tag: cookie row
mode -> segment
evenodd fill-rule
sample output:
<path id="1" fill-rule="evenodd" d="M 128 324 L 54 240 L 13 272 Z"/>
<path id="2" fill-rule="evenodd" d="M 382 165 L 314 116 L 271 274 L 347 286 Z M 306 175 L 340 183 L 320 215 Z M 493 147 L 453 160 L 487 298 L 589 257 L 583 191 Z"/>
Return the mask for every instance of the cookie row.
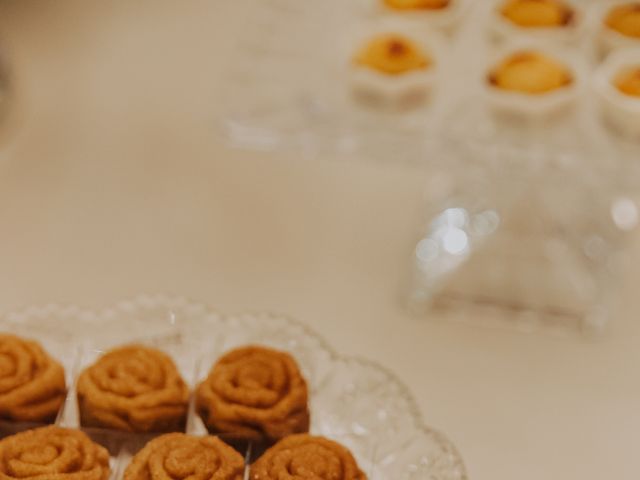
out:
<path id="1" fill-rule="evenodd" d="M 0 440 L 0 477 L 8 479 L 107 480 L 111 474 L 108 451 L 94 442 L 82 431 L 51 426 L 23 432 Z M 124 480 L 173 480 L 190 478 L 205 480 L 243 480 L 245 465 L 242 455 L 214 436 L 196 437 L 181 433 L 169 433 L 156 438 L 145 445 L 132 459 L 124 472 Z M 366 480 L 366 476 L 359 468 L 352 454 L 343 446 L 326 438 L 301 434 L 290 436 L 271 447 L 250 467 L 249 477 L 253 480 L 274 480 L 284 478 L 342 480 Z"/>
<path id="2" fill-rule="evenodd" d="M 226 353 L 214 364 L 206 378 L 197 385 L 194 394 L 195 406 L 209 432 L 220 436 L 234 446 L 242 448 L 249 442 L 271 444 L 291 434 L 308 432 L 310 420 L 307 385 L 295 360 L 287 353 L 260 346 L 247 346 Z M 154 433 L 184 430 L 189 406 L 190 392 L 175 363 L 165 352 L 142 345 L 128 345 L 108 351 L 80 373 L 76 386 L 81 425 L 137 433 Z M 36 342 L 11 335 L 0 335 L 0 418 L 12 422 L 53 423 L 64 402 L 66 391 L 64 368 Z"/>

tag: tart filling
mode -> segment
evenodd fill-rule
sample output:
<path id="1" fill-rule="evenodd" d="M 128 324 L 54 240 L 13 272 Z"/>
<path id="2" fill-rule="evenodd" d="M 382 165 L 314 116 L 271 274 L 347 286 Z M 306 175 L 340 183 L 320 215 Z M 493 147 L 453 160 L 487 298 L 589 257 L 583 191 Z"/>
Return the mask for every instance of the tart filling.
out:
<path id="1" fill-rule="evenodd" d="M 385 5 L 390 8 L 398 10 L 439 10 L 447 8 L 451 4 L 451 0 L 383 0 Z"/>
<path id="2" fill-rule="evenodd" d="M 609 28 L 627 37 L 638 39 L 640 39 L 640 2 L 631 2 L 633 3 L 624 4 L 613 7 L 608 12 L 604 20 L 605 25 Z"/>
<path id="3" fill-rule="evenodd" d="M 396 34 L 384 34 L 376 37 L 369 41 L 357 54 L 354 60 L 355 65 L 362 66 L 383 74 L 390 75 L 400 75 L 415 71 L 420 71 L 428 69 L 433 63 L 432 59 L 413 41 L 403 36 Z"/>
<path id="4" fill-rule="evenodd" d="M 526 28 L 557 27 L 569 26 L 574 20 L 575 14 L 574 10 L 564 3 L 558 0 L 507 0 L 501 7 L 500 12 L 503 17 L 518 26 Z"/>
<path id="5" fill-rule="evenodd" d="M 623 71 L 616 76 L 613 81 L 614 86 L 622 93 L 640 99 L 640 67 L 637 67 Z"/>
<path id="6" fill-rule="evenodd" d="M 521 51 L 513 54 L 503 61 L 489 73 L 488 80 L 493 87 L 507 91 L 536 95 L 545 94 L 565 87 L 573 83 L 573 77 L 570 71 L 561 63 L 556 60 L 534 51 Z"/>

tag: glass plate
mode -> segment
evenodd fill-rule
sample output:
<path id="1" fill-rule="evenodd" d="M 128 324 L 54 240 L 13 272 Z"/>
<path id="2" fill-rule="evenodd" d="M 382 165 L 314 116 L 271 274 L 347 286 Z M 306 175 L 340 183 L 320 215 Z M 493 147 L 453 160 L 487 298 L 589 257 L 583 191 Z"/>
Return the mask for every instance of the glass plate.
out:
<path id="1" fill-rule="evenodd" d="M 296 357 L 309 383 L 312 418 L 311 433 L 326 436 L 341 442 L 351 449 L 370 480 L 408 480 L 413 479 L 448 480 L 466 480 L 467 476 L 464 464 L 454 445 L 441 434 L 425 426 L 415 402 L 407 387 L 386 369 L 370 361 L 339 355 L 319 336 L 302 324 L 283 316 L 265 313 L 223 316 L 203 304 L 190 301 L 182 297 L 156 296 L 141 296 L 100 311 L 53 305 L 30 307 L 22 311 L 5 314 L 0 319 L 1 329 L 37 339 L 57 353 L 65 350 L 76 359 L 78 348 L 91 351 L 134 341 L 150 342 L 162 347 L 170 347 L 182 371 L 192 370 L 192 374 L 184 377 L 195 382 L 204 376 L 214 360 L 224 351 L 242 344 L 259 343 L 289 351 Z M 77 415 L 71 391 L 60 425 L 78 427 Z M 186 431 L 201 435 L 206 432 L 198 417 L 191 412 Z M 113 478 L 120 478 L 130 455 L 119 454 Z M 81 364 L 75 360 L 76 374 Z M 73 365 L 74 359 L 64 359 Z"/>

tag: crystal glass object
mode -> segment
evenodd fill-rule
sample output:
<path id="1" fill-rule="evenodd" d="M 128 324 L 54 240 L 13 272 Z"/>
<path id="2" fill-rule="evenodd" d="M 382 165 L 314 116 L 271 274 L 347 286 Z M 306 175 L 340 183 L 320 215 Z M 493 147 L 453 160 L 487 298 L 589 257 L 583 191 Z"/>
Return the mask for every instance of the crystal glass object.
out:
<path id="1" fill-rule="evenodd" d="M 560 332 L 582 331 L 588 333 L 600 333 L 605 330 L 612 313 L 612 295 L 615 290 L 616 266 L 627 232 L 636 228 L 638 220 L 637 201 L 615 182 L 616 173 L 593 162 L 590 166 L 584 155 L 552 154 L 497 145 L 462 145 L 458 143 L 443 149 L 448 160 L 447 167 L 430 180 L 425 218 L 412 258 L 411 278 L 408 296 L 411 309 L 420 313 L 435 308 L 471 323 L 506 326 L 525 331 L 544 329 Z"/>

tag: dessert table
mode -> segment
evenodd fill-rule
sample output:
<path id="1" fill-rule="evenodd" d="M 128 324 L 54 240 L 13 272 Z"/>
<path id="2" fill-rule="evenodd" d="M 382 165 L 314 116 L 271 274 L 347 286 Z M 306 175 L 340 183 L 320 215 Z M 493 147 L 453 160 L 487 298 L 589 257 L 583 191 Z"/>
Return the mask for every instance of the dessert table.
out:
<path id="1" fill-rule="evenodd" d="M 639 297 L 634 291 L 640 277 L 633 270 L 640 257 L 636 242 L 630 248 L 617 314 L 609 334 L 598 340 L 522 334 L 409 316 L 402 307 L 402 295 L 419 218 L 424 179 L 415 168 L 387 163 L 232 150 L 224 145 L 215 128 L 217 99 L 226 93 L 216 88 L 216 77 L 224 66 L 226 38 L 241 27 L 242 15 L 234 15 L 235 2 L 142 0 L 108 2 L 24 0 L 0 3 L 0 39 L 13 73 L 12 101 L 0 140 L 0 310 L 6 312 L 29 305 L 53 302 L 96 308 L 145 292 L 182 294 L 227 312 L 266 310 L 287 313 L 314 328 L 339 351 L 376 360 L 396 373 L 413 391 L 427 424 L 444 432 L 459 448 L 473 480 L 499 480 L 636 478 L 640 469 L 640 384 L 637 373 L 640 357 Z"/>

